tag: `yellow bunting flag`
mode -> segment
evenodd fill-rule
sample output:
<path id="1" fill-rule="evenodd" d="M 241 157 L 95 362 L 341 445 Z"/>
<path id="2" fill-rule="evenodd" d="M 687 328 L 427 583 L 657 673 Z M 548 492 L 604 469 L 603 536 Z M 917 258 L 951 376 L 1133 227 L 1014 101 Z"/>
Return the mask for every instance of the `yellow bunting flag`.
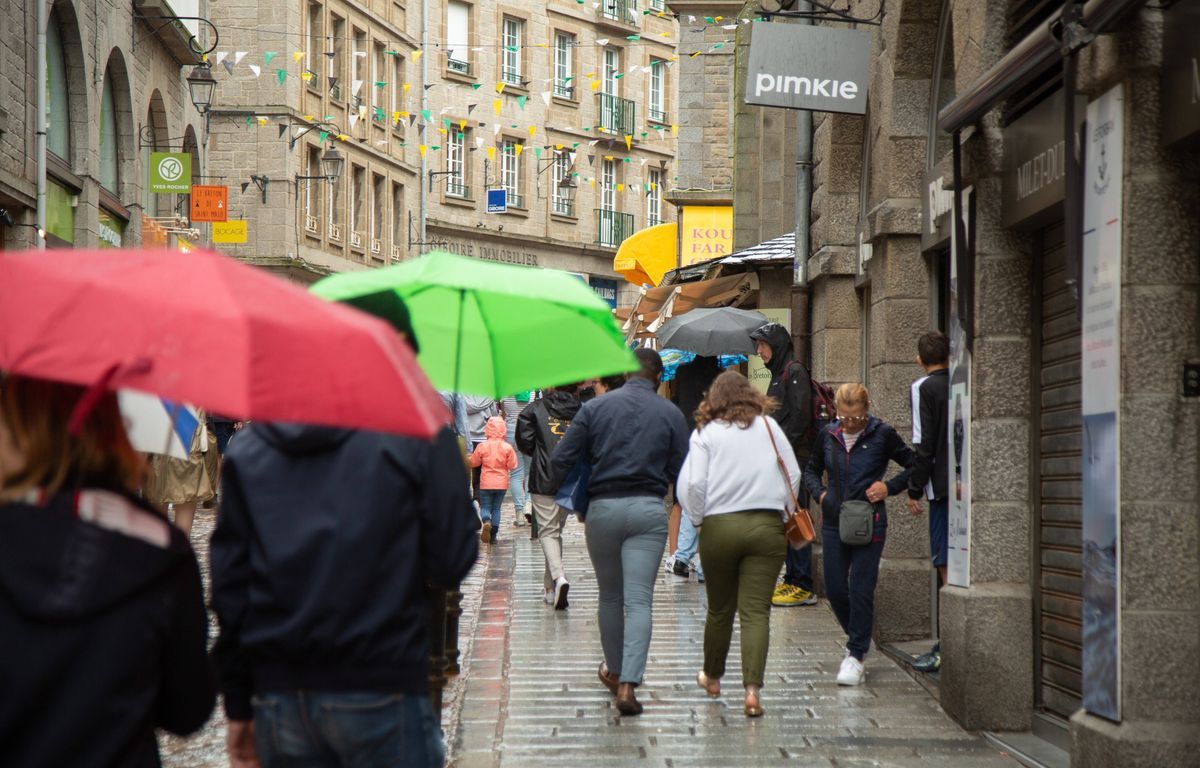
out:
<path id="1" fill-rule="evenodd" d="M 617 186 L 617 191 L 620 192 L 624 191 L 625 185 L 622 183 L 618 183 Z"/>
<path id="2" fill-rule="evenodd" d="M 524 145 L 518 143 L 514 145 L 514 152 L 516 157 L 518 157 L 522 154 Z"/>
<path id="3" fill-rule="evenodd" d="M 411 83 L 404 82 L 406 83 L 402 83 L 402 88 L 403 92 L 407 95 L 407 94 L 411 88 Z"/>
<path id="4" fill-rule="evenodd" d="M 294 62 L 299 62 L 304 58 L 305 54 L 303 51 L 295 51 L 293 55 Z"/>
<path id="5" fill-rule="evenodd" d="M 531 137 L 531 138 L 535 136 L 536 130 L 536 126 L 531 126 L 528 127 L 529 136 Z"/>
<path id="6" fill-rule="evenodd" d="M 589 185 L 589 187 L 594 188 L 595 184 L 595 180 L 594 178 L 590 178 L 588 179 Z"/>
<path id="7" fill-rule="evenodd" d="M 606 155 L 605 157 L 604 155 L 604 160 L 611 162 L 615 161 L 615 157 L 612 155 Z"/>
<path id="8" fill-rule="evenodd" d="M 503 94 L 504 89 L 506 84 L 502 82 L 498 82 L 495 87 L 497 94 Z"/>
<path id="9" fill-rule="evenodd" d="M 415 50 L 412 54 L 412 59 L 414 62 L 418 62 L 423 54 L 423 50 Z"/>
<path id="10" fill-rule="evenodd" d="M 314 120 L 316 118 L 312 115 L 305 115 L 304 114 L 303 119 L 310 122 Z"/>
<path id="11" fill-rule="evenodd" d="M 601 82 L 598 80 L 593 80 L 590 85 L 591 90 L 596 91 L 600 88 Z"/>
<path id="12" fill-rule="evenodd" d="M 466 120 L 460 120 L 459 123 L 460 131 L 465 131 L 465 127 L 467 122 Z"/>
<path id="13" fill-rule="evenodd" d="M 427 146 L 422 144 L 418 146 L 420 156 L 423 158 L 426 156 Z"/>
<path id="14" fill-rule="evenodd" d="M 268 117 L 263 116 L 257 118 L 259 126 L 265 126 L 268 122 Z"/>
<path id="15" fill-rule="evenodd" d="M 443 128 L 438 128 L 439 132 L 443 135 L 448 135 L 448 133 L 447 129 Z"/>
<path id="16" fill-rule="evenodd" d="M 631 150 L 632 142 L 632 135 L 627 135 L 624 137 L 627 148 L 627 150 Z"/>
<path id="17" fill-rule="evenodd" d="M 349 135 L 345 134 L 339 134 L 335 136 L 336 139 L 344 142 L 348 140 L 350 138 Z"/>
<path id="18" fill-rule="evenodd" d="M 496 150 L 494 146 L 490 146 L 486 148 L 486 153 L 489 160 L 494 160 Z"/>
<path id="19" fill-rule="evenodd" d="M 496 115 L 500 115 L 503 101 L 499 99 L 495 99 L 493 102 L 493 108 Z"/>
<path id="20" fill-rule="evenodd" d="M 677 137 L 678 133 L 678 125 L 674 123 L 671 127 L 672 135 Z"/>
<path id="21" fill-rule="evenodd" d="M 555 144 L 554 147 L 556 150 L 560 150 L 560 151 L 564 148 L 564 144 Z"/>
<path id="22" fill-rule="evenodd" d="M 301 72 L 301 79 L 306 83 L 311 81 L 315 76 L 313 72 L 307 71 Z"/>

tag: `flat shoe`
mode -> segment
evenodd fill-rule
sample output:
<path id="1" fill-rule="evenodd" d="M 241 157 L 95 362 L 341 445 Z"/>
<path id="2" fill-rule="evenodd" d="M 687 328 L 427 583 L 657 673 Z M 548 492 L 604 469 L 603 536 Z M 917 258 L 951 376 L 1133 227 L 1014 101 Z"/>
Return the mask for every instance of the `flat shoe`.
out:
<path id="1" fill-rule="evenodd" d="M 598 678 L 611 692 L 614 696 L 618 693 L 619 679 L 609 673 L 605 662 L 601 662 L 598 669 Z"/>
<path id="2" fill-rule="evenodd" d="M 643 711 L 643 705 L 636 699 L 632 685 L 628 684 L 622 684 L 618 692 L 616 699 L 616 707 L 621 714 L 629 716 L 636 715 L 640 715 Z"/>
<path id="3" fill-rule="evenodd" d="M 702 669 L 697 675 L 696 680 L 699 686 L 706 692 L 709 697 L 716 698 L 720 696 L 720 684 L 717 680 L 715 690 L 713 687 L 714 681 L 709 679 Z"/>
<path id="4" fill-rule="evenodd" d="M 765 710 L 761 707 L 758 693 L 755 694 L 748 694 L 745 699 L 744 708 L 745 715 L 750 718 L 762 717 Z"/>

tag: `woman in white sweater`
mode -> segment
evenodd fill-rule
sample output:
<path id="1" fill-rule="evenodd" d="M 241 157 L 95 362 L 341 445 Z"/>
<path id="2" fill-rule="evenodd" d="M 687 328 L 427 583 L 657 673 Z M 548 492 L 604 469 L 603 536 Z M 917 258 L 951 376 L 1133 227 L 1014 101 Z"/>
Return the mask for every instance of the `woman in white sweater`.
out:
<path id="1" fill-rule="evenodd" d="M 763 682 L 769 642 L 769 613 L 775 581 L 785 557 L 784 515 L 801 480 L 799 465 L 783 431 L 768 414 L 775 403 L 758 391 L 739 372 L 727 371 L 715 379 L 696 415 L 697 430 L 691 436 L 689 451 L 678 481 L 677 495 L 685 513 L 700 532 L 700 555 L 706 574 L 708 605 L 704 641 L 704 666 L 696 679 L 710 696 L 719 696 L 731 639 L 735 611 L 739 616 L 742 633 L 742 679 L 745 690 L 744 713 L 751 718 L 763 715 L 759 694 Z M 778 465 L 777 452 L 787 469 L 787 479 Z"/>

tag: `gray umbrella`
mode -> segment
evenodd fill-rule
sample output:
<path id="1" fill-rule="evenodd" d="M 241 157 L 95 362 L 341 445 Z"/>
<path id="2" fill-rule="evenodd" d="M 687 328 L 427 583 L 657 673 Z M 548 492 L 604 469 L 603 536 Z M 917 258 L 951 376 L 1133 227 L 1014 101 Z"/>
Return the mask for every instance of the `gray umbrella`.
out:
<path id="1" fill-rule="evenodd" d="M 748 334 L 770 321 L 765 316 L 755 311 L 723 307 L 715 308 L 695 309 L 670 319 L 656 333 L 662 347 L 689 351 L 702 356 L 734 355 L 739 354 L 750 355 L 755 353 L 755 345 Z"/>

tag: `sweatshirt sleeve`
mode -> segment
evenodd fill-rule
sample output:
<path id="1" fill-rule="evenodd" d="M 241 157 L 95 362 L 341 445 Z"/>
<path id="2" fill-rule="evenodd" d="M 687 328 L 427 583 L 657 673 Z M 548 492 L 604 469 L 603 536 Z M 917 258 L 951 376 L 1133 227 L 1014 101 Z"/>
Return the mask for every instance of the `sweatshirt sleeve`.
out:
<path id="1" fill-rule="evenodd" d="M 819 504 L 820 497 L 826 490 L 823 481 L 825 473 L 825 442 L 828 438 L 828 432 L 822 431 L 818 436 L 803 475 L 804 484 L 814 504 Z"/>
<path id="2" fill-rule="evenodd" d="M 536 415 L 539 409 L 536 404 L 531 404 L 522 411 L 518 418 L 515 435 L 516 447 L 525 455 L 532 456 L 536 449 L 536 434 L 537 430 Z"/>
<path id="3" fill-rule="evenodd" d="M 469 485 L 456 441 L 450 429 L 442 429 L 425 450 L 424 483 L 420 503 L 420 550 L 422 554 L 423 570 L 429 580 L 442 587 L 455 588 L 467 574 L 477 558 L 479 521 L 471 503 Z"/>
<path id="4" fill-rule="evenodd" d="M 518 459 L 515 450 L 505 442 L 505 451 L 507 458 L 507 467 L 510 471 L 516 468 L 518 464 Z"/>
<path id="5" fill-rule="evenodd" d="M 212 587 L 212 604 L 218 619 L 220 634 L 212 652 L 224 698 L 224 706 L 228 720 L 241 721 L 253 719 L 250 701 L 252 686 L 249 664 L 242 647 L 240 634 L 249 608 L 249 593 L 251 574 L 250 556 L 251 532 L 235 460 L 228 457 L 223 467 L 221 483 L 222 489 L 221 509 L 210 545 L 210 556 Z"/>
<path id="6" fill-rule="evenodd" d="M 701 526 L 706 513 L 707 482 L 709 467 L 709 451 L 701 430 L 697 430 L 692 435 L 686 457 L 678 474 L 676 495 L 683 509 L 694 526 Z"/>
<path id="7" fill-rule="evenodd" d="M 214 671 L 207 652 L 208 617 L 205 609 L 199 569 L 194 555 L 189 546 L 186 560 L 177 567 L 172 582 L 174 589 L 168 638 L 164 646 L 167 654 L 157 696 L 157 725 L 177 735 L 186 735 L 197 730 L 206 723 L 215 705 L 216 685 Z"/>
<path id="8" fill-rule="evenodd" d="M 908 483 L 908 496 L 913 499 L 920 499 L 924 494 L 924 489 L 932 474 L 937 447 L 935 443 L 938 433 L 932 398 L 922 396 L 923 385 L 916 389 L 918 405 L 914 416 L 919 426 L 920 440 L 914 443 L 915 457 Z"/>
<path id="9" fill-rule="evenodd" d="M 893 428 L 888 425 L 885 445 L 888 457 L 903 468 L 903 471 L 886 482 L 889 496 L 900 493 L 908 488 L 915 460 L 915 453 Z"/>
<path id="10" fill-rule="evenodd" d="M 666 468 L 666 475 L 669 483 L 677 483 L 681 470 L 689 451 L 689 434 L 686 421 L 681 411 L 676 406 L 671 406 L 671 438 L 672 442 Z"/>

